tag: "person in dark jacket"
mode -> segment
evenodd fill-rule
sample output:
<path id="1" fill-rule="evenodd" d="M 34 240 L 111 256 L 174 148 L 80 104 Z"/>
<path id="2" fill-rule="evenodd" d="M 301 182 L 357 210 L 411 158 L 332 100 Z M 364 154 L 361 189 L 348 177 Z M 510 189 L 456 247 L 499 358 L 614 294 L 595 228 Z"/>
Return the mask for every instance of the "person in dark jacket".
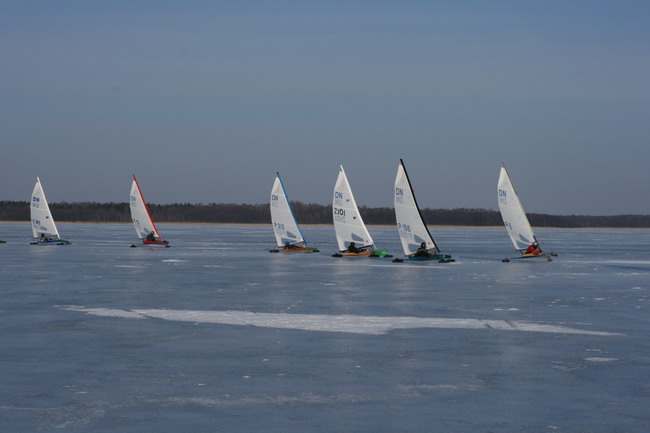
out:
<path id="1" fill-rule="evenodd" d="M 415 257 L 427 257 L 431 256 L 431 255 L 428 250 L 425 242 L 422 242 L 420 246 L 416 252 L 414 254 Z"/>
<path id="2" fill-rule="evenodd" d="M 347 251 L 353 253 L 358 253 L 361 251 L 360 249 L 356 247 L 355 242 L 350 242 L 349 246 L 348 247 Z"/>

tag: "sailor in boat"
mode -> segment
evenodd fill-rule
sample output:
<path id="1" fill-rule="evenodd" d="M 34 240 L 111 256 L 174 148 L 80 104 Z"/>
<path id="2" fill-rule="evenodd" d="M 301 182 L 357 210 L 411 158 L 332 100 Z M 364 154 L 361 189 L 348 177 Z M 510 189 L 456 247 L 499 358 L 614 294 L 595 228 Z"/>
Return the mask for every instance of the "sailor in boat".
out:
<path id="1" fill-rule="evenodd" d="M 537 242 L 534 242 L 530 245 L 529 245 L 527 249 L 525 254 L 531 254 L 538 255 L 542 253 L 541 248 L 539 248 L 539 246 Z"/>
<path id="2" fill-rule="evenodd" d="M 355 242 L 350 242 L 349 246 L 348 247 L 347 252 L 354 253 L 358 253 L 362 251 L 362 249 L 357 248 L 355 244 Z"/>
<path id="3" fill-rule="evenodd" d="M 146 241 L 156 241 L 155 234 L 152 230 L 146 237 Z"/>
<path id="4" fill-rule="evenodd" d="M 292 250 L 297 248 L 297 246 L 287 241 L 285 244 L 283 249 L 286 250 Z"/>
<path id="5" fill-rule="evenodd" d="M 416 252 L 414 253 L 414 257 L 428 257 L 431 255 L 426 247 L 426 243 L 424 242 L 422 242 L 420 246 Z"/>

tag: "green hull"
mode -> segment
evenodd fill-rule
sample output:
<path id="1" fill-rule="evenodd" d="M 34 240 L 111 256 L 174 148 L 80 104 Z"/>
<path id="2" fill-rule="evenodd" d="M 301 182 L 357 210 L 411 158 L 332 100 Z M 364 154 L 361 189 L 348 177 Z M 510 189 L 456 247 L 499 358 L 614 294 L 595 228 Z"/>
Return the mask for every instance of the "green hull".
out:
<path id="1" fill-rule="evenodd" d="M 433 254 L 428 256 L 410 256 L 405 260 L 412 261 L 436 261 L 440 263 L 450 263 L 455 261 L 450 254 Z M 399 263 L 405 261 L 402 259 L 394 259 L 393 262 L 397 262 Z"/>
<path id="2" fill-rule="evenodd" d="M 62 239 L 55 240 L 55 239 L 44 241 L 39 239 L 32 242 L 31 241 L 31 245 L 67 245 L 72 243 L 68 240 Z"/>

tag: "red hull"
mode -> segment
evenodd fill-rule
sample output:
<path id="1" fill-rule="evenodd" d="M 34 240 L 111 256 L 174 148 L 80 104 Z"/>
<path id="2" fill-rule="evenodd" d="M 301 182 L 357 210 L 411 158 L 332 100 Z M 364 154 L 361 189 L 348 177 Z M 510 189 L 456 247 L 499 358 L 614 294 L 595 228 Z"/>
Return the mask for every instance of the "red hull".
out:
<path id="1" fill-rule="evenodd" d="M 159 240 L 151 241 L 143 240 L 143 244 L 148 245 L 167 245 L 170 243 L 167 241 L 163 240 Z"/>

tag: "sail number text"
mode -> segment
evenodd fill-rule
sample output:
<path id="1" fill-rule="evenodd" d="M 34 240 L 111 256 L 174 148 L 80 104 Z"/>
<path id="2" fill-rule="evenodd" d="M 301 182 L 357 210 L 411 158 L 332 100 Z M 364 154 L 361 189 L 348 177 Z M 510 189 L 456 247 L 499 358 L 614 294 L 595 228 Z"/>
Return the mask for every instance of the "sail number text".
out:
<path id="1" fill-rule="evenodd" d="M 412 234 L 412 230 L 410 225 L 408 224 L 403 224 L 399 223 L 397 224 L 398 228 L 398 231 L 400 235 L 400 237 L 408 239 L 411 239 L 413 235 Z"/>
<path id="2" fill-rule="evenodd" d="M 337 222 L 345 223 L 346 221 L 346 217 L 345 219 L 346 214 L 346 210 L 344 209 L 334 207 L 333 210 L 334 220 Z"/>
<path id="3" fill-rule="evenodd" d="M 403 188 L 397 188 L 396 186 L 395 191 L 395 202 L 398 203 L 403 204 L 404 199 L 403 195 L 404 196 Z"/>
<path id="4" fill-rule="evenodd" d="M 508 203 L 507 196 L 507 191 L 499 189 L 498 190 L 498 195 L 500 203 L 508 205 L 506 204 Z"/>
<path id="5" fill-rule="evenodd" d="M 344 196 L 343 193 L 336 191 L 334 193 L 334 205 L 342 206 L 343 204 L 343 200 Z"/>

